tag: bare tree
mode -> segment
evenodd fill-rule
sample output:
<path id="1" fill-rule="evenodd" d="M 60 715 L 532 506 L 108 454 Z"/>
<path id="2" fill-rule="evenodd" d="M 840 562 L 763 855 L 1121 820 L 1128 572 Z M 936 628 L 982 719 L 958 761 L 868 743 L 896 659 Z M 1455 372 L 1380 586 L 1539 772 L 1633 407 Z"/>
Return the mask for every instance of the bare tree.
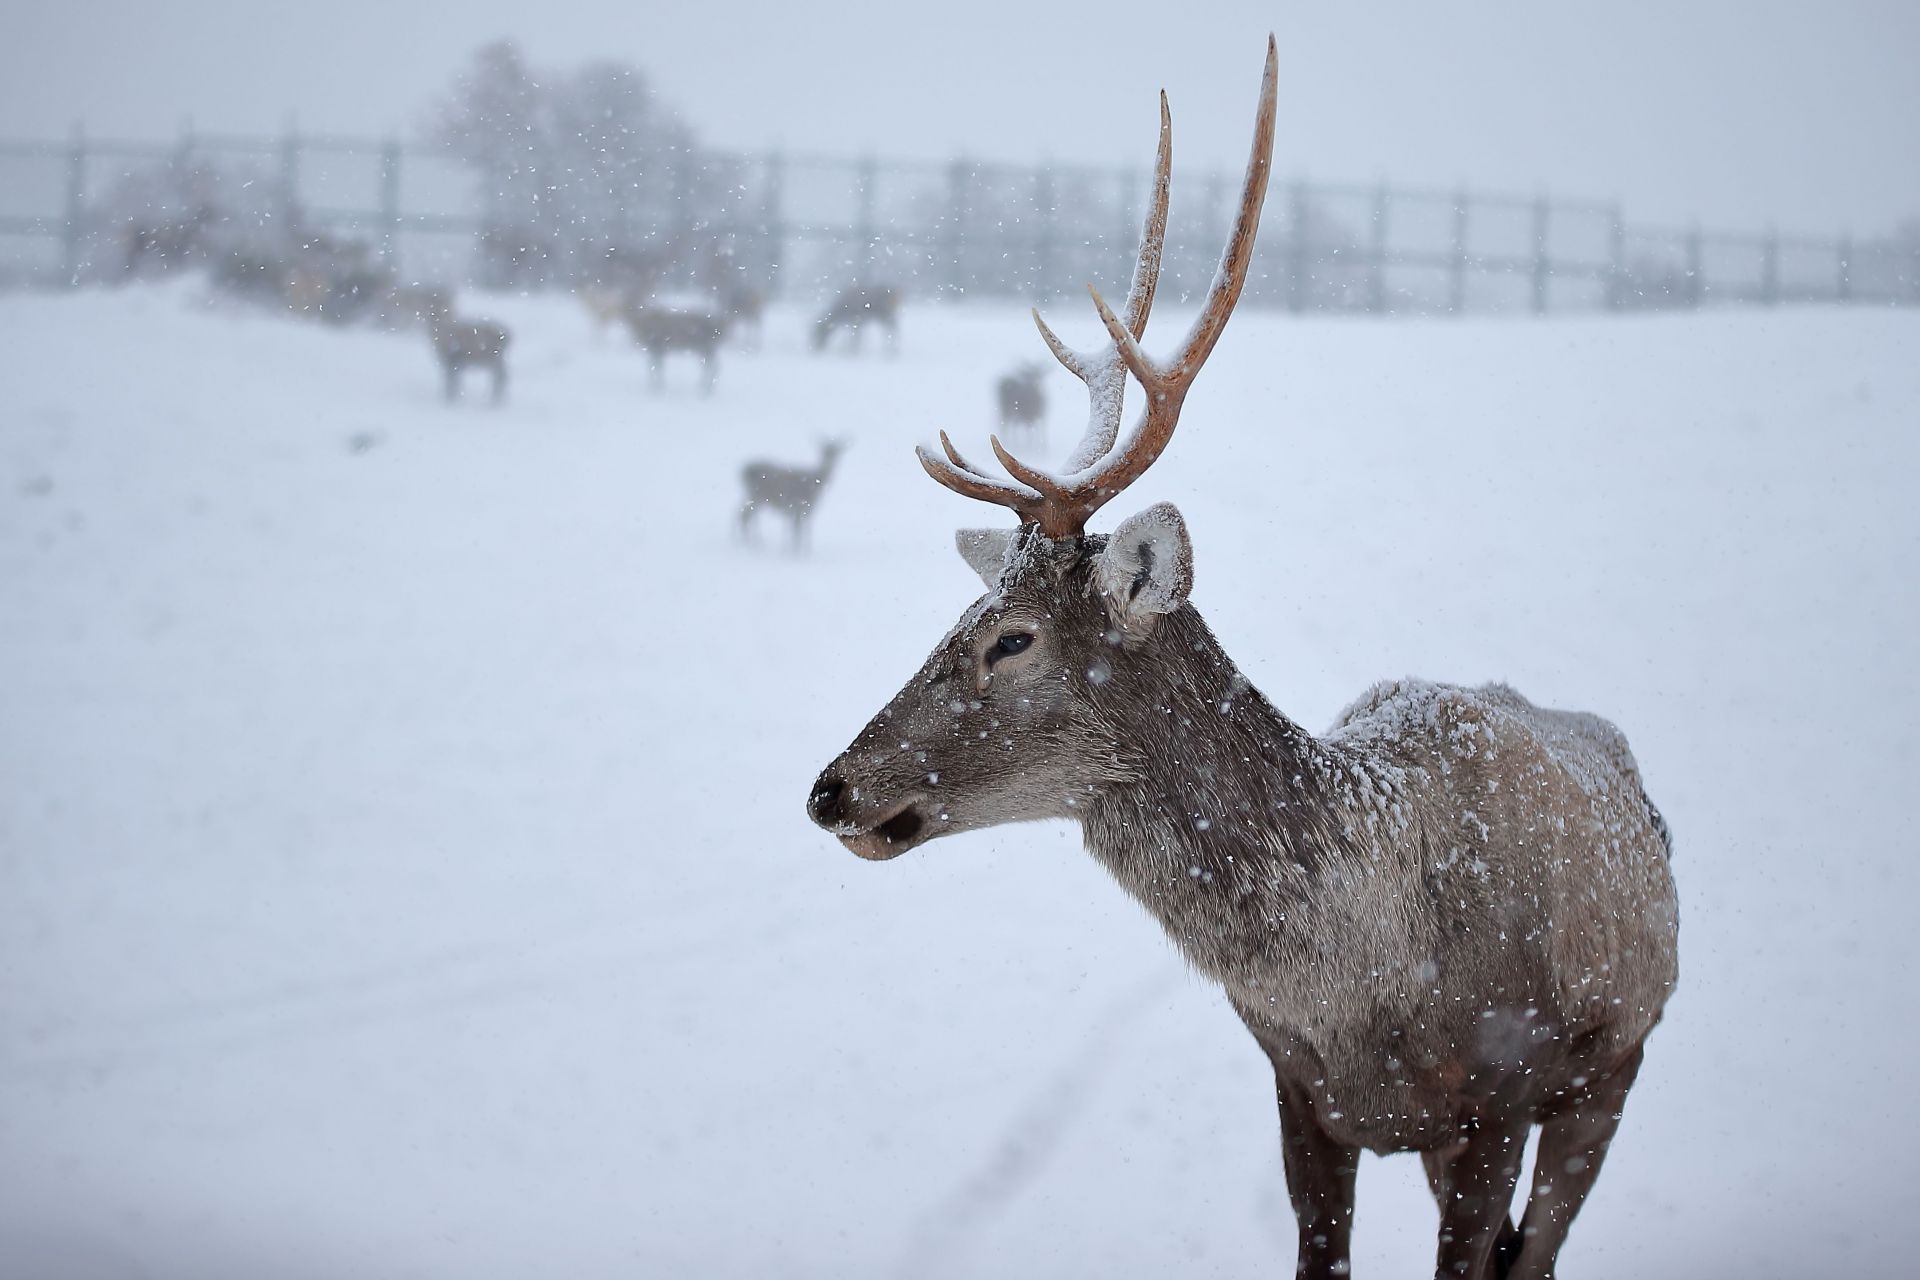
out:
<path id="1" fill-rule="evenodd" d="M 898 343 L 898 314 L 900 299 L 898 291 L 890 286 L 857 285 L 841 291 L 815 322 L 812 345 L 815 351 L 824 351 L 837 331 L 847 333 L 850 350 L 859 351 L 864 328 L 872 324 L 886 329 L 888 351 L 896 351 Z"/>

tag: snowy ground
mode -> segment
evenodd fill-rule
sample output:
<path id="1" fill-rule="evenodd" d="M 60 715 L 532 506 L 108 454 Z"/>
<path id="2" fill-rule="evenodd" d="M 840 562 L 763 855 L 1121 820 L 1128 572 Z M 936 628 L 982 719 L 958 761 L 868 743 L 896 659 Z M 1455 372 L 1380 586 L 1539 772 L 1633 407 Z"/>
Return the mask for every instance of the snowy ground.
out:
<path id="1" fill-rule="evenodd" d="M 883 867 L 859 863 L 804 820 L 806 787 L 975 594 L 949 531 L 996 516 L 932 486 L 908 451 L 937 426 L 982 441 L 993 374 L 1042 351 L 1014 308 L 911 310 L 897 360 L 807 356 L 799 315 L 775 314 L 764 352 L 730 355 L 711 400 L 685 367 L 654 397 L 638 358 L 559 299 L 478 301 L 518 330 L 516 389 L 508 407 L 442 406 L 423 340 L 206 310 L 179 286 L 0 302 L 0 1277 L 143 1277 L 1086 1276 L 1282 1274 L 1292 1246 L 1265 1064 L 1220 1000 L 1058 825 L 955 837 Z M 1382 323 L 1240 315 L 1216 354 L 1166 458 L 1102 524 L 1163 497 L 1184 508 L 1199 548 L 1197 602 L 1240 665 L 1282 708 L 1316 727 L 1376 677 L 1505 678 L 1539 701 L 1600 711 L 1623 725 L 1678 836 L 1683 984 L 1654 1040 L 1615 1153 L 1565 1258 L 1569 1277 L 1891 1274 L 1906 1256 L 1920 1168 L 1912 1059 L 1920 572 L 1920 314 L 1801 311 L 1668 318 Z M 738 464 L 753 455 L 805 459 L 829 432 L 853 439 L 805 560 L 732 542 Z M 1430 1265 L 1434 1216 L 1412 1159 L 1362 1166 L 1356 1273 L 1412 1276 Z M 1076 384 L 1054 376 L 1053 442 L 1065 445 L 1083 413 Z M 1072 301 L 1053 309 L 1085 341 L 1091 319 Z"/>

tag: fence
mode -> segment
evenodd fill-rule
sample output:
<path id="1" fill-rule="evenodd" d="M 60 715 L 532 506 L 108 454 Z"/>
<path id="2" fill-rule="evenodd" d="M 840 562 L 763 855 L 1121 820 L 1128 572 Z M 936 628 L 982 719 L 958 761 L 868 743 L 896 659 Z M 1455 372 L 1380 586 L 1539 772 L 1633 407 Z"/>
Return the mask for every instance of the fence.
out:
<path id="1" fill-rule="evenodd" d="M 310 227 L 365 240 L 409 278 L 534 286 L 591 277 L 595 255 L 609 245 L 723 243 L 778 296 L 813 298 L 856 279 L 897 283 L 916 295 L 1050 297 L 1091 280 L 1117 284 L 1130 262 L 1149 178 L 1144 170 L 1061 165 L 1020 167 L 961 159 L 946 164 L 797 154 L 706 151 L 666 158 L 630 186 L 604 193 L 593 214 L 545 226 L 515 215 L 500 187 L 444 151 L 420 144 L 286 132 L 278 137 L 200 135 L 187 130 L 170 143 L 91 140 L 78 130 L 67 143 L 0 142 L 0 282 L 58 284 L 110 279 L 123 270 L 130 231 L 215 193 L 222 231 L 241 236 Z M 1805 302 L 1920 304 L 1920 242 L 1751 234 L 1629 225 L 1620 205 L 1388 185 L 1334 185 L 1276 179 L 1245 298 L 1252 305 L 1390 313 L 1593 310 Z M 1221 172 L 1178 173 L 1161 287 L 1173 298 L 1196 295 L 1208 282 L 1241 175 Z"/>

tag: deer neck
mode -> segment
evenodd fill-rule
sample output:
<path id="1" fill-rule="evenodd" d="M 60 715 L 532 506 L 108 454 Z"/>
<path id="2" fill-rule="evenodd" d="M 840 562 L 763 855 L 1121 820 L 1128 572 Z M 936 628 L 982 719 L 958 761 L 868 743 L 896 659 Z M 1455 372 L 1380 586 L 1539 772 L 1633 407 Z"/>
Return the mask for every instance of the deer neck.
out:
<path id="1" fill-rule="evenodd" d="M 1368 794 L 1369 763 L 1326 745 L 1281 713 L 1243 677 L 1190 605 L 1160 620 L 1164 633 L 1139 653 L 1117 655 L 1098 708 L 1112 735 L 1111 776 L 1078 805 L 1087 847 L 1161 923 L 1193 963 L 1236 987 L 1281 953 L 1318 951 L 1313 909 L 1302 910 L 1323 880 L 1338 879 L 1356 852 L 1353 796 Z"/>

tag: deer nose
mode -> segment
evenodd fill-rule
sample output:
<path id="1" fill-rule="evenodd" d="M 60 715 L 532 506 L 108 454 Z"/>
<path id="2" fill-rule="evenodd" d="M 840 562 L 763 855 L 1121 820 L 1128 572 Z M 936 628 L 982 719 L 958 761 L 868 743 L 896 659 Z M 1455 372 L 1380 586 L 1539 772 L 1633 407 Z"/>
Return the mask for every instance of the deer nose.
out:
<path id="1" fill-rule="evenodd" d="M 808 801 L 808 813 L 819 826 L 831 827 L 840 823 L 844 818 L 842 802 L 846 789 L 844 781 L 840 778 L 824 775 L 815 784 Z"/>

